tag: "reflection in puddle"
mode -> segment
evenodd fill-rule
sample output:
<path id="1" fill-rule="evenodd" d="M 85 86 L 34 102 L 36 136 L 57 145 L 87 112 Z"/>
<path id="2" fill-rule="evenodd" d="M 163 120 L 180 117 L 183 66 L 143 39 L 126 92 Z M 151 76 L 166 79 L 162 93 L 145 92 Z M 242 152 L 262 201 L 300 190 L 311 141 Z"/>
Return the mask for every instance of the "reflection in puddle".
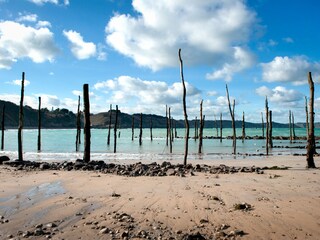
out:
<path id="1" fill-rule="evenodd" d="M 51 197 L 61 194 L 66 193 L 60 181 L 56 181 L 49 183 L 44 183 L 40 185 L 31 188 L 25 192 L 17 194 L 12 196 L 0 198 L 0 208 L 1 214 L 5 216 L 9 216 L 18 211 L 23 210 L 40 202 Z"/>

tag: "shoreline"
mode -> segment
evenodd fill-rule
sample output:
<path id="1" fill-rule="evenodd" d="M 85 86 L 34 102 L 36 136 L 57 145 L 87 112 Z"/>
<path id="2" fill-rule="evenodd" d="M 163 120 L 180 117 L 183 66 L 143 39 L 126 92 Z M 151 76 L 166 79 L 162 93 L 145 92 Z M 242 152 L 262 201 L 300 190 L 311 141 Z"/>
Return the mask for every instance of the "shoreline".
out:
<path id="1" fill-rule="evenodd" d="M 55 239 L 145 239 L 156 239 L 173 237 L 177 239 L 195 239 L 196 235 L 200 239 L 281 239 L 316 239 L 320 234 L 320 214 L 318 210 L 320 199 L 320 169 L 306 169 L 305 157 L 297 156 L 276 156 L 257 160 L 231 160 L 223 163 L 228 166 L 246 167 L 290 167 L 286 170 L 264 169 L 262 174 L 238 172 L 234 174 L 199 172 L 193 171 L 194 175 L 188 174 L 184 177 L 175 176 L 155 177 L 144 176 L 130 177 L 91 171 L 34 170 L 30 171 L 21 170 L 5 165 L 0 165 L 0 207 L 2 219 L 0 225 L 0 239 L 19 239 L 25 236 L 34 239 L 50 238 Z M 195 161 L 191 162 L 195 168 L 195 162 L 201 164 L 216 165 L 212 162 Z M 320 165 L 320 157 L 315 157 L 316 166 Z"/>

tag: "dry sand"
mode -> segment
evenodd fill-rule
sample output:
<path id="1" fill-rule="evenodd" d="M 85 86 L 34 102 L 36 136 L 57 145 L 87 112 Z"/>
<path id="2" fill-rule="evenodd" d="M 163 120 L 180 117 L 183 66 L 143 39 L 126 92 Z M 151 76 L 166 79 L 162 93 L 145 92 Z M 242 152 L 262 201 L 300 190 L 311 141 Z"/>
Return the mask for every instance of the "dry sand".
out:
<path id="1" fill-rule="evenodd" d="M 43 231 L 49 233 L 31 239 L 43 239 L 47 237 L 54 239 L 122 239 L 129 235 L 129 239 L 135 234 L 141 238 L 149 234 L 150 238 L 166 239 L 170 236 L 169 232 L 174 233 L 176 237 L 182 239 L 183 234 L 199 232 L 203 236 L 222 236 L 243 231 L 246 235 L 234 237 L 241 239 L 320 239 L 320 169 L 305 170 L 305 157 L 279 156 L 253 160 L 232 160 L 218 162 L 234 166 L 289 166 L 290 170 L 266 170 L 263 174 L 247 173 L 225 174 L 216 175 L 200 173 L 182 178 L 177 176 L 163 177 L 127 177 L 80 171 L 35 171 L 31 172 L 17 171 L 4 165 L 0 166 L 0 216 L 0 239 L 23 239 L 22 234 L 28 235 L 27 231 L 34 232 L 36 224 L 42 226 Z M 247 211 L 235 210 L 234 205 L 239 203 L 249 203 L 252 208 Z M 320 167 L 320 159 L 316 157 L 316 165 Z M 56 226 L 46 225 L 53 222 Z"/>

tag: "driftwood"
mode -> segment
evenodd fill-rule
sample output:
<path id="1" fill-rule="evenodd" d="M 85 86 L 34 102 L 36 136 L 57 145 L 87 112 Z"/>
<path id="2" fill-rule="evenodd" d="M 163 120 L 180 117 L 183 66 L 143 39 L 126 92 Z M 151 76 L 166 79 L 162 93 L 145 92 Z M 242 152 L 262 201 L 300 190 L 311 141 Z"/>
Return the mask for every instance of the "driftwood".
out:
<path id="1" fill-rule="evenodd" d="M 185 124 L 185 143 L 184 160 L 184 165 L 188 164 L 187 163 L 188 149 L 189 131 L 189 125 L 187 112 L 186 105 L 186 89 L 183 72 L 183 62 L 181 56 L 181 50 L 180 48 L 178 52 L 180 64 L 180 72 L 182 84 L 183 90 L 183 105 Z"/>
<path id="2" fill-rule="evenodd" d="M 226 91 L 228 103 L 230 115 L 231 115 L 232 124 L 233 134 L 233 153 L 235 156 L 236 152 L 236 136 L 235 119 L 234 113 L 235 107 L 235 100 L 233 100 L 233 105 L 231 109 L 231 105 L 229 95 L 228 87 L 226 84 Z"/>
<path id="3" fill-rule="evenodd" d="M 118 105 L 116 105 L 115 119 L 114 130 L 114 153 L 116 153 L 117 149 L 117 133 L 118 117 Z"/>
<path id="4" fill-rule="evenodd" d="M 41 97 L 37 98 L 39 99 L 38 114 L 38 133 L 37 150 L 40 151 L 41 151 Z"/>
<path id="5" fill-rule="evenodd" d="M 1 150 L 4 150 L 4 138 L 5 122 L 5 104 L 3 104 L 2 113 L 2 119 L 1 124 L 2 128 L 1 126 L 2 130 L 1 128 L 2 133 L 1 142 Z"/>
<path id="6" fill-rule="evenodd" d="M 314 126 L 314 81 L 313 83 L 311 72 L 309 72 L 308 75 L 308 80 L 310 92 L 309 112 L 310 115 L 309 120 L 309 133 L 307 143 L 307 152 L 306 156 L 307 166 L 309 168 L 315 168 L 314 156 L 315 152 L 315 145 Z"/>
<path id="7" fill-rule="evenodd" d="M 84 105 L 83 109 L 84 113 L 84 150 L 83 161 L 88 163 L 89 162 L 90 162 L 91 140 L 90 112 L 90 108 L 89 91 L 89 86 L 88 84 L 84 84 L 83 87 L 83 99 Z"/>
<path id="8" fill-rule="evenodd" d="M 19 119 L 18 136 L 18 159 L 19 161 L 23 161 L 23 153 L 22 136 L 23 122 L 24 116 L 23 109 L 24 93 L 24 89 L 25 73 L 23 72 L 22 74 L 21 89 L 20 107 L 19 108 Z"/>
<path id="9" fill-rule="evenodd" d="M 142 113 L 140 113 L 140 127 L 139 140 L 139 144 L 141 147 L 142 143 Z"/>
<path id="10" fill-rule="evenodd" d="M 110 104 L 109 117 L 108 132 L 107 141 L 107 145 L 110 145 L 110 140 L 111 128 L 112 114 L 112 104 Z"/>

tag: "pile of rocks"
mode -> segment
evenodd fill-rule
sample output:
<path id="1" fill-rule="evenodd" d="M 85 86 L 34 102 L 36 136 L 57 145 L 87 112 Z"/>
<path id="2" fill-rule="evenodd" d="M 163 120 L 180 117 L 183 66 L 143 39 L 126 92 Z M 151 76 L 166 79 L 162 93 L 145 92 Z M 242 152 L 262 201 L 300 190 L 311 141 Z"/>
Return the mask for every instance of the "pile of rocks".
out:
<path id="1" fill-rule="evenodd" d="M 247 167 L 230 167 L 223 164 L 216 166 L 212 166 L 204 164 L 198 164 L 194 165 L 190 164 L 185 165 L 181 164 L 173 164 L 170 162 L 165 161 L 160 164 L 155 162 L 148 164 L 144 164 L 140 162 L 133 164 L 123 164 L 107 163 L 103 161 L 91 161 L 87 163 L 80 159 L 75 161 L 51 162 L 53 163 L 44 162 L 22 161 L 9 161 L 2 163 L 14 167 L 15 167 L 19 170 L 64 170 L 71 171 L 75 170 L 90 171 L 97 171 L 102 173 L 136 177 L 139 176 L 177 176 L 184 177 L 187 175 L 192 176 L 199 172 L 215 174 L 229 174 L 242 172 L 245 173 L 252 173 L 263 174 L 263 169 L 255 166 Z"/>

